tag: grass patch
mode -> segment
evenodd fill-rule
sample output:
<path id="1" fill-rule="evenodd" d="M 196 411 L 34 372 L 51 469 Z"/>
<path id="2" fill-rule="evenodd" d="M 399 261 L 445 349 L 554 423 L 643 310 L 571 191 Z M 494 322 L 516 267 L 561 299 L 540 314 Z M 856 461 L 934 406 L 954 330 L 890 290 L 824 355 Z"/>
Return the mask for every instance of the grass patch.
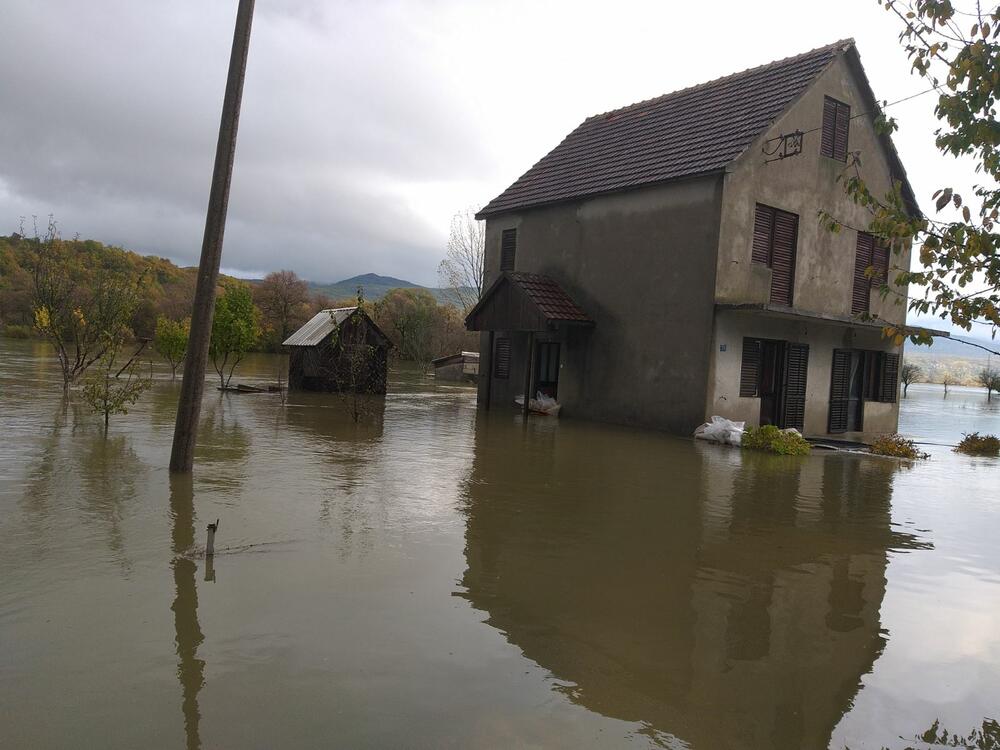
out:
<path id="1" fill-rule="evenodd" d="M 884 434 L 876 437 L 871 443 L 870 450 L 871 454 L 893 457 L 911 459 L 920 459 L 927 458 L 929 454 L 921 452 L 912 440 L 907 439 L 898 434 Z"/>
<path id="2" fill-rule="evenodd" d="M 963 438 L 954 451 L 976 456 L 988 456 L 995 457 L 1000 456 L 1000 438 L 994 435 L 981 435 L 977 432 L 969 434 L 963 434 Z"/>
<path id="3" fill-rule="evenodd" d="M 783 455 L 808 455 L 812 447 L 798 432 L 781 430 L 772 424 L 758 427 L 749 427 L 744 430 L 741 442 L 742 447 L 754 450 L 762 450 Z"/>

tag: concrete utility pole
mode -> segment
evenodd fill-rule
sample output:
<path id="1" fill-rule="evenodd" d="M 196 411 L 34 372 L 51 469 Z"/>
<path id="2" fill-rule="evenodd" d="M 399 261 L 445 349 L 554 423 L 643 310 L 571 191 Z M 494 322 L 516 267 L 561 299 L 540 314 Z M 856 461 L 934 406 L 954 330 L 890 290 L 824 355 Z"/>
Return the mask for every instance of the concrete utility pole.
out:
<path id="1" fill-rule="evenodd" d="M 186 359 L 176 420 L 169 471 L 176 473 L 191 473 L 204 385 L 214 311 L 216 285 L 219 273 L 242 95 L 255 0 L 239 0 L 230 62 L 221 118 L 215 161 L 196 287 Z"/>

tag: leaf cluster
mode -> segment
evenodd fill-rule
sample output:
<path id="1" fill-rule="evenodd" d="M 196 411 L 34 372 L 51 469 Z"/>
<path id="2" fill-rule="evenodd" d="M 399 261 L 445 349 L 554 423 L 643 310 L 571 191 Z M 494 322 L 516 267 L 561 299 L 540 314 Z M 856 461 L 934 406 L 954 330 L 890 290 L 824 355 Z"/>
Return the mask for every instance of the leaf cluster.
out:
<path id="1" fill-rule="evenodd" d="M 741 441 L 742 447 L 755 450 L 762 450 L 783 455 L 809 455 L 812 446 L 796 430 L 783 430 L 773 425 L 764 425 L 757 427 L 749 427 L 744 430 Z"/>

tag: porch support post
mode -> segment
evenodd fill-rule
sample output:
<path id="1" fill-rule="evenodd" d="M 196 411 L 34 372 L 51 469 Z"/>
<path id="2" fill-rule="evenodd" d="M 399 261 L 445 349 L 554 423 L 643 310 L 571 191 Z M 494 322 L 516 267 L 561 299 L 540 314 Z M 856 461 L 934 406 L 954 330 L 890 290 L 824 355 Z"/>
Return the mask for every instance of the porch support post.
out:
<path id="1" fill-rule="evenodd" d="M 524 400 L 522 412 L 525 424 L 528 416 L 530 396 L 532 363 L 533 357 L 534 331 L 529 331 L 528 338 L 524 379 Z"/>
<path id="2" fill-rule="evenodd" d="M 493 364 L 492 359 L 494 355 L 495 331 L 491 330 L 489 332 L 488 356 L 484 359 L 487 366 L 486 381 L 484 410 L 489 411 L 491 406 L 492 392 Z M 481 364 L 484 358 L 480 354 Z"/>

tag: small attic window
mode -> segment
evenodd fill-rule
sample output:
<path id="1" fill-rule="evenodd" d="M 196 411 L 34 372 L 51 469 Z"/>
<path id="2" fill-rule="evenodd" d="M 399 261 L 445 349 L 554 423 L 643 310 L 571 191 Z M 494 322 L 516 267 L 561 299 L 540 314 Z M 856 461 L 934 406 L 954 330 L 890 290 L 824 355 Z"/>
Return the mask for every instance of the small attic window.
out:
<path id="1" fill-rule="evenodd" d="M 850 118 L 850 105 L 826 96 L 824 102 L 821 147 L 821 155 L 845 162 L 847 153 Z"/>

